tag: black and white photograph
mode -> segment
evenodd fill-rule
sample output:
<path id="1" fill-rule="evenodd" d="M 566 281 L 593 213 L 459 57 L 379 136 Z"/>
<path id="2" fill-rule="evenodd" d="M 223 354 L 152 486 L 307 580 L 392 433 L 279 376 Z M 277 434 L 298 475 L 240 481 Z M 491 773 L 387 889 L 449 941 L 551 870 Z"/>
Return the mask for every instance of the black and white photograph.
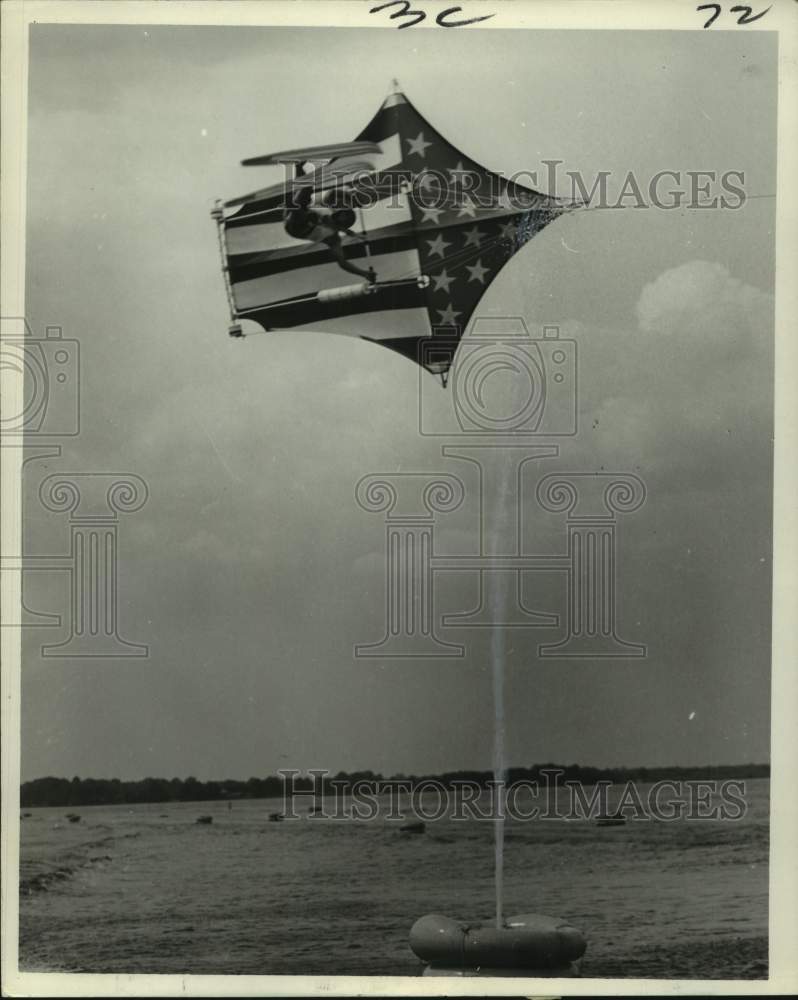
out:
<path id="1" fill-rule="evenodd" d="M 127 4 L 4 3 L 4 122 L 3 201 L 3 995 L 119 994 L 250 995 L 587 995 L 617 991 L 788 993 L 795 989 L 795 663 L 795 241 L 795 4 L 419 2 Z"/>

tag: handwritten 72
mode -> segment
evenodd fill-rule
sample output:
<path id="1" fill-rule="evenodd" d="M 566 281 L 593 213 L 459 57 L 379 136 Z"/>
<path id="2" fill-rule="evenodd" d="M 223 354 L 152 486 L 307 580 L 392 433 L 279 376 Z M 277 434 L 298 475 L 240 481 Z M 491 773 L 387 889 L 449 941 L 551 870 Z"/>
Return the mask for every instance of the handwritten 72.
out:
<path id="1" fill-rule="evenodd" d="M 746 5 L 736 5 L 728 9 L 730 13 L 738 13 L 741 15 L 737 20 L 737 25 L 744 25 L 752 23 L 763 17 L 771 8 L 770 6 L 760 13 L 753 15 L 753 8 Z M 720 15 L 722 11 L 722 6 L 718 3 L 708 3 L 696 7 L 696 11 L 712 10 L 713 12 L 704 25 L 705 29 L 709 28 Z"/>

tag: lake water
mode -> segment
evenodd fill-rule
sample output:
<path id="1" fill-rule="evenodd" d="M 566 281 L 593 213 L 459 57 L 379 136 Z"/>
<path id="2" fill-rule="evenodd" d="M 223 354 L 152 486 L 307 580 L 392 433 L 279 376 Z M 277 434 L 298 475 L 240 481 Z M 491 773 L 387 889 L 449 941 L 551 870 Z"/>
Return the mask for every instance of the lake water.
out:
<path id="1" fill-rule="evenodd" d="M 493 917 L 493 828 L 489 822 L 444 819 L 427 824 L 426 833 L 409 837 L 382 819 L 370 822 L 316 818 L 277 823 L 266 820 L 279 800 L 225 802 L 32 809 L 21 825 L 20 958 L 21 969 L 140 973 L 417 975 L 422 967 L 407 945 L 408 931 L 417 917 L 433 911 L 472 921 Z M 764 978 L 767 972 L 769 782 L 747 781 L 748 814 L 738 822 L 711 820 L 669 822 L 630 820 L 625 826 L 601 828 L 588 821 L 539 820 L 507 822 L 504 864 L 504 913 L 536 912 L 568 918 L 589 940 L 582 976 L 689 978 Z M 213 815 L 212 825 L 197 825 L 199 815 Z M 79 812 L 81 822 L 69 823 L 68 812 Z"/>

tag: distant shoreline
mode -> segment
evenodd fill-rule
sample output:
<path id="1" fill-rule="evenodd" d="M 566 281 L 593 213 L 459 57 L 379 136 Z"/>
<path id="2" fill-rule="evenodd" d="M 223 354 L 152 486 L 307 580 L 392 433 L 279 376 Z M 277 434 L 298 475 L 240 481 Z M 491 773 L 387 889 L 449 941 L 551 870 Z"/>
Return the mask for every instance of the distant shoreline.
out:
<path id="1" fill-rule="evenodd" d="M 21 808 L 157 803 L 188 801 L 192 802 L 271 798 L 283 795 L 285 782 L 281 776 L 271 775 L 264 778 L 253 777 L 245 780 L 200 781 L 193 777 L 168 779 L 148 777 L 138 781 L 123 781 L 119 779 L 67 778 L 46 777 L 23 782 L 20 787 L 20 804 Z M 552 780 L 552 774 L 557 771 L 557 781 L 591 785 L 599 781 L 645 783 L 666 780 L 720 780 L 770 777 L 770 764 L 756 764 L 615 768 L 599 768 L 573 764 L 565 765 L 546 763 L 525 768 L 513 767 L 507 770 L 507 782 L 526 781 L 544 783 Z M 413 789 L 423 782 L 434 781 L 446 786 L 467 781 L 487 787 L 493 778 L 492 771 L 462 770 L 435 774 L 386 776 L 369 771 L 339 773 L 323 781 L 321 788 L 332 787 L 332 781 L 340 791 L 359 782 L 405 782 Z M 313 780 L 309 777 L 295 777 L 294 790 L 313 789 Z"/>

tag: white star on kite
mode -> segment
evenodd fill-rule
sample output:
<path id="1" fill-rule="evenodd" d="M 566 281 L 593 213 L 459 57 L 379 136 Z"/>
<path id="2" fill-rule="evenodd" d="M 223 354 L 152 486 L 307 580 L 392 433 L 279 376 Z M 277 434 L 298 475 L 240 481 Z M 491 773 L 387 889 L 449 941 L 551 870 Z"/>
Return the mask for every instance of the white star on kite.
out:
<path id="1" fill-rule="evenodd" d="M 440 317 L 440 324 L 445 325 L 456 325 L 456 319 L 462 312 L 454 311 L 453 309 L 450 303 L 445 310 L 437 310 Z"/>
<path id="2" fill-rule="evenodd" d="M 462 217 L 467 215 L 472 218 L 475 216 L 475 203 L 467 194 L 457 207 L 459 207 L 458 216 Z"/>
<path id="3" fill-rule="evenodd" d="M 473 245 L 478 247 L 481 239 L 485 234 L 480 231 L 476 225 L 473 228 L 465 232 L 466 239 L 465 246 Z"/>
<path id="4" fill-rule="evenodd" d="M 442 233 L 439 233 L 437 238 L 433 241 L 429 240 L 426 241 L 429 247 L 429 253 L 432 255 L 439 255 L 442 259 L 445 255 L 445 248 L 451 246 L 451 244 L 443 240 Z"/>
<path id="5" fill-rule="evenodd" d="M 435 171 L 431 171 L 426 168 L 424 168 L 421 172 L 415 175 L 415 177 L 418 183 L 418 187 L 422 190 L 426 190 L 433 186 L 434 186 L 434 179 Z M 441 183 L 438 180 L 437 183 Z"/>
<path id="6" fill-rule="evenodd" d="M 408 155 L 416 154 L 425 159 L 425 149 L 433 144 L 424 140 L 423 130 L 415 139 L 408 138 L 407 141 L 409 149 Z"/>
<path id="7" fill-rule="evenodd" d="M 454 186 L 458 184 L 458 175 L 461 177 L 469 172 L 463 165 L 462 161 L 459 160 L 455 168 L 448 168 L 448 172 L 450 176 L 451 182 Z"/>
<path id="8" fill-rule="evenodd" d="M 432 208 L 422 208 L 422 213 L 423 213 L 421 221 L 424 222 L 431 221 L 437 224 L 438 218 L 442 213 L 442 209 Z"/>
<path id="9" fill-rule="evenodd" d="M 433 275 L 432 278 L 435 286 L 434 291 L 444 290 L 448 295 L 449 291 L 449 285 L 456 279 L 446 273 L 448 272 L 444 269 L 437 275 Z"/>
<path id="10" fill-rule="evenodd" d="M 513 239 L 516 234 L 515 222 L 511 221 L 501 226 L 501 234 L 503 239 Z"/>
<path id="11" fill-rule="evenodd" d="M 466 265 L 466 269 L 471 273 L 469 281 L 477 280 L 481 284 L 485 284 L 485 275 L 490 270 L 481 265 L 481 259 L 478 259 L 474 266 L 470 266 Z"/>

